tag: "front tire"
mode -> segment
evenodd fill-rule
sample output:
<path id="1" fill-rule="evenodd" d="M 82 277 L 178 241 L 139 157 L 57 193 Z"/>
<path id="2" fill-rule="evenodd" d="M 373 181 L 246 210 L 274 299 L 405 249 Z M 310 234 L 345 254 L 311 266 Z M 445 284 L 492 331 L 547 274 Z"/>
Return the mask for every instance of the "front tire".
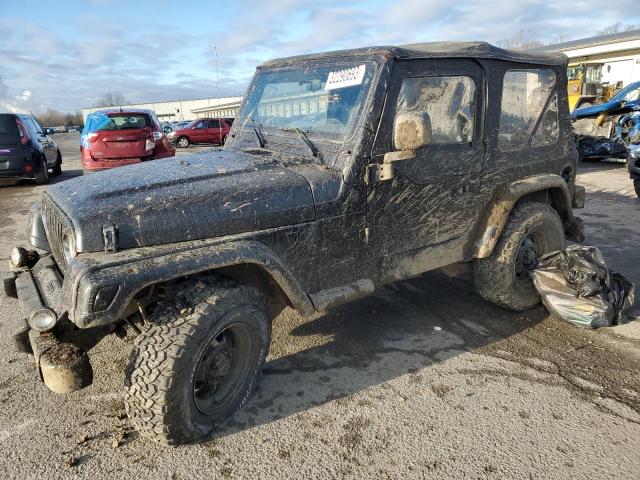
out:
<path id="1" fill-rule="evenodd" d="M 183 136 L 179 138 L 176 143 L 178 147 L 182 148 L 186 148 L 189 147 L 190 143 L 190 142 L 188 138 L 189 137 Z"/>
<path id="2" fill-rule="evenodd" d="M 485 299 L 504 308 L 519 311 L 534 307 L 541 301 L 528 273 L 529 269 L 533 267 L 537 258 L 547 253 L 565 248 L 565 237 L 563 225 L 557 212 L 551 206 L 538 202 L 523 202 L 516 205 L 510 214 L 505 228 L 490 257 L 474 260 L 474 277 L 476 288 Z"/>
<path id="3" fill-rule="evenodd" d="M 161 301 L 150 316 L 150 327 L 137 338 L 127 371 L 126 409 L 132 424 L 142 435 L 164 444 L 175 445 L 193 442 L 209 434 L 219 424 L 244 405 L 251 395 L 260 376 L 270 341 L 271 327 L 265 299 L 256 289 L 213 275 L 208 275 L 188 280 L 167 300 Z"/>
<path id="4" fill-rule="evenodd" d="M 48 168 L 46 160 L 43 155 L 40 160 L 40 164 L 34 176 L 37 185 L 45 185 L 49 183 L 49 177 Z"/>

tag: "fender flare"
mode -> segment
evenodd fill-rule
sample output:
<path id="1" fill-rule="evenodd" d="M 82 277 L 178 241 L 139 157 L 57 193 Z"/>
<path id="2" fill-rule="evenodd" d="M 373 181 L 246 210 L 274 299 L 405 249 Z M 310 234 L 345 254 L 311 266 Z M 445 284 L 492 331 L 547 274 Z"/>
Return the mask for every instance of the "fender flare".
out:
<path id="1" fill-rule="evenodd" d="M 109 324 L 122 317 L 127 307 L 137 293 L 146 287 L 181 277 L 210 271 L 220 268 L 245 264 L 253 264 L 263 269 L 279 287 L 293 308 L 306 315 L 315 311 L 310 299 L 293 275 L 267 246 L 257 241 L 242 240 L 226 243 L 187 246 L 176 252 L 171 249 L 152 249 L 153 254 L 146 256 L 138 254 L 116 264 L 104 266 L 94 264 L 86 268 L 76 276 L 74 289 L 76 293 L 72 302 L 74 306 L 69 313 L 71 319 L 79 328 L 88 328 Z M 119 286 L 107 309 L 93 313 L 93 303 L 102 288 Z"/>
<path id="2" fill-rule="evenodd" d="M 517 180 L 499 188 L 485 214 L 481 219 L 476 230 L 476 239 L 473 245 L 473 258 L 486 258 L 491 254 L 499 238 L 503 231 L 510 213 L 517 201 L 526 196 L 545 196 L 546 200 L 557 210 L 562 220 L 567 234 L 570 239 L 577 241 L 582 241 L 584 235 L 574 231 L 576 223 L 581 225 L 580 219 L 573 216 L 571 194 L 568 185 L 561 176 L 554 174 L 541 174 Z"/>

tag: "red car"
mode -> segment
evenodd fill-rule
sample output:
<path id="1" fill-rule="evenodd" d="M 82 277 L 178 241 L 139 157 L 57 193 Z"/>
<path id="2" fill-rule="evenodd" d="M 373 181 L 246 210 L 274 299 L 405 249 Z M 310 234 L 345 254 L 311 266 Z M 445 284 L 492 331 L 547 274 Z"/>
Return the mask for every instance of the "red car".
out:
<path id="1" fill-rule="evenodd" d="M 166 137 L 155 114 L 152 110 L 140 109 L 114 109 L 92 112 L 87 118 L 80 139 L 81 159 L 84 173 L 90 173 L 101 170 L 157 159 L 174 156 L 175 150 Z"/>
<path id="2" fill-rule="evenodd" d="M 230 130 L 234 119 L 226 118 L 205 119 L 196 120 L 192 122 L 185 127 L 169 133 L 168 136 L 170 142 L 182 148 L 186 148 L 193 143 L 209 143 L 223 145 Z"/>

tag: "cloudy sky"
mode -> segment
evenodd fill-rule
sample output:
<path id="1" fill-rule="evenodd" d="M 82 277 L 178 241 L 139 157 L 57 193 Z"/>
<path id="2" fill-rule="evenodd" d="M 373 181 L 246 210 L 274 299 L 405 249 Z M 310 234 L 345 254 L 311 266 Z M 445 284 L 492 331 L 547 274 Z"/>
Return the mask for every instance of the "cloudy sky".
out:
<path id="1" fill-rule="evenodd" d="M 172 100 L 242 94 L 256 64 L 270 58 L 317 51 L 372 45 L 442 40 L 485 40 L 497 43 L 525 30 L 530 36 L 546 43 L 590 36 L 605 27 L 620 22 L 627 25 L 640 25 L 639 0 L 618 0 L 606 5 L 600 0 L 553 0 L 542 2 L 535 0 L 436 1 L 432 0 L 273 0 L 198 1 L 182 0 L 130 0 L 10 1 L 0 0 L 0 111 L 12 110 L 37 112 L 51 108 L 69 111 L 92 105 L 107 91 L 121 91 L 130 102 Z"/>

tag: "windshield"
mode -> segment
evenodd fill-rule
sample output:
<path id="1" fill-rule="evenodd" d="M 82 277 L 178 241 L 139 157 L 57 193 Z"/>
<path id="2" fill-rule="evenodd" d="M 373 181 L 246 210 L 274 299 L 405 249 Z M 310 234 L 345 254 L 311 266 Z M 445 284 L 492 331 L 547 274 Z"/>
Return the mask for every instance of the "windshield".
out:
<path id="1" fill-rule="evenodd" d="M 636 82 L 631 84 L 624 88 L 613 97 L 612 100 L 617 101 L 631 101 L 639 99 L 640 89 L 640 82 Z"/>
<path id="2" fill-rule="evenodd" d="M 297 128 L 307 133 L 328 136 L 333 140 L 344 141 L 351 135 L 357 122 L 361 108 L 365 101 L 375 72 L 374 63 L 336 63 L 330 66 L 311 65 L 295 67 L 291 69 L 270 71 L 259 71 L 255 77 L 245 102 L 235 124 L 250 127 L 251 120 L 266 128 L 270 127 L 291 130 Z"/>

